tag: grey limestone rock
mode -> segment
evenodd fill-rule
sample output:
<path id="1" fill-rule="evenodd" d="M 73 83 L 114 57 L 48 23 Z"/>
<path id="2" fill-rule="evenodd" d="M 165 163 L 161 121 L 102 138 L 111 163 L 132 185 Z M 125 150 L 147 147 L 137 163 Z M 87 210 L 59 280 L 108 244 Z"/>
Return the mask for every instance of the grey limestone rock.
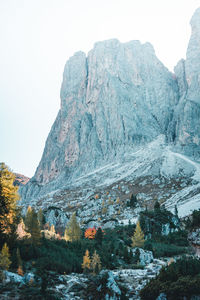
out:
<path id="1" fill-rule="evenodd" d="M 69 219 L 65 213 L 60 209 L 52 207 L 50 207 L 45 211 L 44 212 L 45 216 L 45 220 L 51 227 L 51 225 L 58 226 L 63 225 L 61 226 L 66 226 L 66 225 L 69 220 Z"/>
<path id="2" fill-rule="evenodd" d="M 23 203 L 27 204 L 37 198 L 41 198 L 49 193 L 66 187 L 70 188 L 71 184 L 85 176 L 91 176 L 92 172 L 113 163 L 123 163 L 126 158 L 140 147 L 144 147 L 162 135 L 165 139 L 165 147 L 170 145 L 173 150 L 191 156 L 195 159 L 200 157 L 200 11 L 199 7 L 191 19 L 192 33 L 187 52 L 186 61 L 182 60 L 177 64 L 174 75 L 159 61 L 152 46 L 148 43 L 142 44 L 138 41 L 133 41 L 126 43 L 121 43 L 115 39 L 96 43 L 87 56 L 82 52 L 77 52 L 67 62 L 64 69 L 62 86 L 60 94 L 61 104 L 58 114 L 47 139 L 42 157 L 34 176 L 26 185 L 19 188 Z M 162 161 L 157 148 L 155 146 L 153 157 L 157 156 L 157 164 L 148 162 L 150 171 L 156 176 L 160 174 L 174 176 L 174 165 L 177 159 L 171 159 L 171 154 Z M 137 170 L 141 177 L 146 167 Z M 187 172 L 192 173 L 195 168 L 192 164 Z M 159 171 L 158 163 L 162 167 Z M 50 195 L 49 202 L 53 199 Z"/>
<path id="3" fill-rule="evenodd" d="M 156 57 L 153 47 L 149 43 L 141 44 L 138 40 L 123 44 L 116 40 L 110 40 L 97 43 L 87 56 L 82 52 L 78 52 L 66 62 L 61 90 L 61 108 L 48 136 L 42 158 L 34 176 L 26 187 L 22 189 L 24 199 L 42 192 L 46 192 L 56 187 L 61 187 L 73 179 L 107 163 L 112 161 L 123 160 L 124 155 L 137 147 L 153 140 L 160 134 L 165 134 L 173 115 L 173 110 L 178 101 L 178 89 L 176 81 L 173 76 Z"/>
<path id="4" fill-rule="evenodd" d="M 135 255 L 136 249 L 139 249 L 140 253 L 140 264 L 144 266 L 145 265 L 150 264 L 153 260 L 153 255 L 152 251 L 144 250 L 141 248 L 135 248 L 132 250 L 133 254 L 134 255 Z"/>
<path id="5" fill-rule="evenodd" d="M 179 87 L 180 99 L 179 103 L 175 111 L 174 117 L 176 126 L 175 133 L 176 138 L 175 138 L 180 150 L 187 154 L 187 155 L 192 156 L 195 158 L 199 158 L 200 154 L 200 86 L 200 7 L 195 12 L 190 22 L 191 26 L 192 32 L 187 51 L 186 59 L 185 61 L 181 60 L 178 64 L 175 69 L 175 74 L 176 74 Z"/>
<path id="6" fill-rule="evenodd" d="M 155 299 L 158 300 L 167 300 L 166 294 L 162 293 Z"/>

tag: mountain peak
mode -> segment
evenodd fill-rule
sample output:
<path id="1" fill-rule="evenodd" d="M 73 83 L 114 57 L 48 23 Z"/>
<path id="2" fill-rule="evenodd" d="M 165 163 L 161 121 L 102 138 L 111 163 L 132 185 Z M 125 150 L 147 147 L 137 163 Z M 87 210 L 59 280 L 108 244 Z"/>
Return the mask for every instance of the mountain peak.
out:
<path id="1" fill-rule="evenodd" d="M 200 9 L 197 9 L 191 21 L 192 34 L 189 44 L 186 59 L 179 62 L 175 69 L 176 76 L 165 67 L 156 56 L 153 47 L 149 42 L 143 44 L 139 41 L 133 41 L 122 43 L 116 39 L 102 41 L 95 44 L 93 49 L 89 51 L 88 56 L 82 52 L 77 52 L 66 62 L 61 90 L 61 108 L 47 139 L 43 155 L 35 174 L 28 184 L 20 190 L 25 203 L 33 200 L 37 203 L 52 191 L 68 189 L 75 187 L 85 190 L 84 198 L 88 199 L 88 189 L 97 189 L 97 183 L 92 176 L 98 170 L 98 180 L 109 183 L 114 165 L 116 169 L 114 181 L 125 180 L 121 170 L 125 168 L 127 181 L 132 175 L 132 183 L 144 180 L 144 176 L 152 176 L 149 181 L 154 181 L 156 176 L 166 177 L 162 182 L 178 176 L 189 177 L 196 169 L 199 175 L 199 169 L 192 161 L 200 158 L 200 125 L 199 121 L 200 111 L 200 37 L 199 33 L 200 25 Z M 160 136 L 164 137 L 164 144 L 158 147 L 154 142 Z M 87 178 L 87 186 L 79 186 L 80 178 Z M 178 173 L 173 173 L 175 162 Z M 180 193 L 177 199 L 185 199 Z M 176 153 L 171 156 L 169 149 Z M 166 155 L 160 155 L 163 150 Z M 147 152 L 141 150 L 147 148 Z M 67 195 L 64 201 L 68 201 Z M 61 205 L 66 206 L 66 202 Z"/>
<path id="2" fill-rule="evenodd" d="M 199 28 L 200 31 L 200 7 L 198 8 L 197 8 L 192 17 L 190 23 L 192 27 L 192 29 Z"/>

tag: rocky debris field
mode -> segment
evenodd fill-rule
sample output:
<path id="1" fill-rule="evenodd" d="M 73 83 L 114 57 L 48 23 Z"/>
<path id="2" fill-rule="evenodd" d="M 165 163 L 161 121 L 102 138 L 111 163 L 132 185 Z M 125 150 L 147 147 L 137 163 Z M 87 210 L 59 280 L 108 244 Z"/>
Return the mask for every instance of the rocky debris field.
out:
<path id="1" fill-rule="evenodd" d="M 51 294 L 51 292 L 60 297 L 59 299 L 72 300 L 79 300 L 88 299 L 89 295 L 93 297 L 92 299 L 96 299 L 93 289 L 95 289 L 95 285 L 97 284 L 96 289 L 101 288 L 101 277 L 103 277 L 107 274 L 106 288 L 108 289 L 107 296 L 105 294 L 105 299 L 118 299 L 122 292 L 122 290 L 126 292 L 127 299 L 139 299 L 139 291 L 143 288 L 147 281 L 155 277 L 159 272 L 161 268 L 167 264 L 167 260 L 163 260 L 153 259 L 151 263 L 146 264 L 143 269 L 122 269 L 110 271 L 102 270 L 98 276 L 73 273 L 69 275 L 59 275 L 49 271 L 48 278 L 47 289 Z M 9 299 L 21 299 L 20 291 L 25 290 L 26 286 L 32 284 L 33 286 L 37 286 L 34 275 L 33 273 L 26 273 L 23 277 L 11 272 L 5 272 L 6 280 L 2 287 L 1 298 L 2 300 Z"/>

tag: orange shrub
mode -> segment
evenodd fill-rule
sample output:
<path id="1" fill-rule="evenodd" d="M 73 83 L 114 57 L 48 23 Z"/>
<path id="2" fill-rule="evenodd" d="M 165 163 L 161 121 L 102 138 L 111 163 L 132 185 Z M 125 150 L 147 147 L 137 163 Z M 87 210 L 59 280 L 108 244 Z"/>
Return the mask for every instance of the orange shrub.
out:
<path id="1" fill-rule="evenodd" d="M 92 239 L 94 239 L 97 231 L 94 227 L 92 228 L 90 228 L 86 229 L 84 236 L 85 234 L 85 238 Z"/>

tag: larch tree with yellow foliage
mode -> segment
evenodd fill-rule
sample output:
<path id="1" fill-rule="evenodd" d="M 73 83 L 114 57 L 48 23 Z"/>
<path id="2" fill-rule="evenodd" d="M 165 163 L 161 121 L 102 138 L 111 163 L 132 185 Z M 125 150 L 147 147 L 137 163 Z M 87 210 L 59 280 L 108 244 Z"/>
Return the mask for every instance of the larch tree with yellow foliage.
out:
<path id="1" fill-rule="evenodd" d="M 25 218 L 25 226 L 26 230 L 30 235 L 30 236 L 29 240 L 32 245 L 36 246 L 40 244 L 41 238 L 41 233 L 39 223 L 37 218 L 37 214 L 34 208 L 32 208 L 29 206 L 27 210 L 27 212 Z"/>
<path id="2" fill-rule="evenodd" d="M 91 264 L 91 268 L 93 272 L 93 274 L 98 274 L 100 272 L 101 268 L 101 263 L 100 256 L 97 254 L 96 249 L 92 257 Z"/>
<path id="3" fill-rule="evenodd" d="M 3 277 L 3 272 L 4 270 L 8 270 L 10 266 L 11 262 L 10 258 L 9 249 L 6 243 L 4 243 L 3 247 L 0 254 L 0 279 L 3 279 L 4 275 Z"/>
<path id="4" fill-rule="evenodd" d="M 84 256 L 83 255 L 83 260 L 82 267 L 84 272 L 87 273 L 90 271 L 91 267 L 91 260 L 89 255 L 89 251 L 87 249 Z"/>
<path id="5" fill-rule="evenodd" d="M 65 240 L 71 242 L 80 240 L 81 234 L 81 229 L 78 222 L 77 221 L 76 217 L 76 213 L 73 213 L 68 223 L 67 224 L 64 235 Z"/>
<path id="6" fill-rule="evenodd" d="M 138 220 L 134 234 L 132 238 L 132 247 L 143 247 L 144 245 L 145 240 L 144 238 L 144 234 L 140 226 L 140 222 Z"/>
<path id="7" fill-rule="evenodd" d="M 17 201 L 19 200 L 18 187 L 14 186 L 15 176 L 8 168 L 4 163 L 1 163 L 0 166 L 0 239 L 5 240 L 7 240 L 8 236 L 13 235 L 14 235 L 15 232 L 19 221 L 19 209 L 17 206 Z"/>

